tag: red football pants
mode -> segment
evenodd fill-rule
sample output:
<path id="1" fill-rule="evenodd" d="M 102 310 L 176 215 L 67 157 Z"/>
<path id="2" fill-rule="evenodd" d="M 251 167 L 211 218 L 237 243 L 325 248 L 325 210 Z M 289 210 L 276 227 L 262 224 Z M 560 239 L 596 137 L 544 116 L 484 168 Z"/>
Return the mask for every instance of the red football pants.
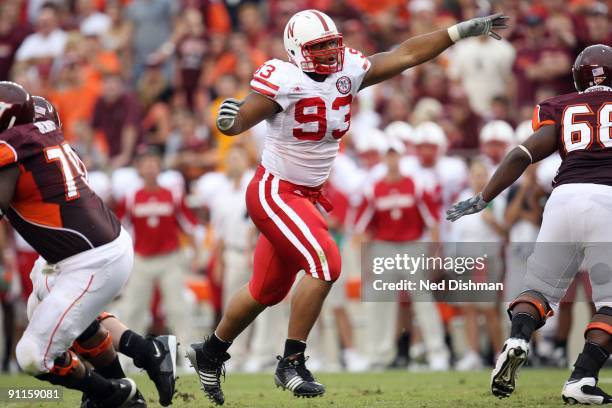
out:
<path id="1" fill-rule="evenodd" d="M 320 188 L 304 187 L 282 180 L 268 172 L 263 166 L 259 166 L 247 189 L 246 202 L 249 215 L 261 233 L 256 246 L 254 256 L 254 272 L 249 284 L 250 292 L 254 299 L 265 305 L 273 305 L 283 300 L 290 290 L 298 272 L 302 270 L 321 280 L 334 281 L 340 276 L 341 262 L 338 248 L 328 230 L 326 222 L 315 206 L 316 201 L 325 202 L 320 196 Z"/>

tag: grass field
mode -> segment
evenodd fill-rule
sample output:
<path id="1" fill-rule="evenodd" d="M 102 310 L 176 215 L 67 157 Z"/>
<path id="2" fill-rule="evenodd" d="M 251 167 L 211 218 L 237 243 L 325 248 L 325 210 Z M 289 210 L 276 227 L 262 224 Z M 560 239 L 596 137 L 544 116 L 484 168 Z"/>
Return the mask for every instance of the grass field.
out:
<path id="1" fill-rule="evenodd" d="M 274 386 L 271 373 L 255 375 L 235 374 L 228 375 L 224 387 L 226 398 L 225 407 L 332 407 L 336 408 L 351 407 L 451 407 L 455 408 L 472 407 L 550 407 L 563 405 L 560 395 L 561 387 L 568 374 L 568 370 L 544 370 L 526 369 L 521 372 L 518 389 L 510 399 L 500 400 L 490 394 L 488 388 L 489 371 L 462 373 L 453 372 L 439 373 L 386 372 L 359 374 L 323 374 L 318 378 L 328 387 L 325 397 L 313 399 L 298 399 Z M 206 407 L 212 405 L 203 397 L 194 374 L 179 378 L 178 389 L 172 407 Z M 31 407 L 79 407 L 80 395 L 71 391 L 66 391 L 62 402 L 16 403 L 0 402 L 0 406 L 20 408 Z M 42 387 L 43 383 L 25 376 L 0 376 L 0 388 L 13 387 Z M 145 375 L 134 376 L 150 407 L 159 407 L 155 388 Z M 601 379 L 602 387 L 612 389 L 612 370 L 602 371 Z"/>

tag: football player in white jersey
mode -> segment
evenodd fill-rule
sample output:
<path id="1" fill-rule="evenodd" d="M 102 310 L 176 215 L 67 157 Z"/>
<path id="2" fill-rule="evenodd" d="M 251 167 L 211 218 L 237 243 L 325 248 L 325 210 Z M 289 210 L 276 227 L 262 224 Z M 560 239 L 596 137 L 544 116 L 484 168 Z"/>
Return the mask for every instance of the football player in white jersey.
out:
<path id="1" fill-rule="evenodd" d="M 249 215 L 261 233 L 255 250 L 253 275 L 249 284 L 234 295 L 214 333 L 202 343 L 191 344 L 188 354 L 199 376 L 205 394 L 218 405 L 224 402 L 220 379 L 231 342 L 268 306 L 272 306 L 286 297 L 299 271 L 306 272 L 293 292 L 290 320 L 284 354 L 280 356 L 275 375 L 276 384 L 298 396 L 309 397 L 323 395 L 325 387 L 316 381 L 306 367 L 304 354 L 307 337 L 320 312 L 324 299 L 340 273 L 340 255 L 317 205 L 329 210 L 329 202 L 320 194 L 320 187 L 326 180 L 338 151 L 340 139 L 349 129 L 351 102 L 360 90 L 390 78 L 413 66 L 426 62 L 463 38 L 484 35 L 501 38 L 492 30 L 506 28 L 508 18 L 500 14 L 469 20 L 445 29 L 408 39 L 392 50 L 367 57 L 356 50 L 344 46 L 342 36 L 331 18 L 318 10 L 304 10 L 292 16 L 284 29 L 284 43 L 289 61 L 274 59 L 262 65 L 255 73 L 251 82 L 252 92 L 242 101 L 228 99 L 221 105 L 217 119 L 217 128 L 228 136 L 238 135 L 264 120 L 269 124 L 261 163 L 247 190 L 246 198 Z"/>

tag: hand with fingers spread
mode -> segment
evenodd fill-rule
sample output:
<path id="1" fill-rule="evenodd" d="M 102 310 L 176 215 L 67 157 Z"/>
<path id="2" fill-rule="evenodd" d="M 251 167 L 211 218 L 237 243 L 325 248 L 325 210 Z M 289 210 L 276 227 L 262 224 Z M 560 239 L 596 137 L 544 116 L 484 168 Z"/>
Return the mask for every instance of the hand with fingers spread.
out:
<path id="1" fill-rule="evenodd" d="M 457 203 L 446 212 L 446 219 L 453 222 L 465 215 L 477 213 L 481 211 L 487 207 L 488 203 L 482 197 L 482 193 L 481 193 L 468 199 Z"/>
<path id="2" fill-rule="evenodd" d="M 233 98 L 229 98 L 224 100 L 220 106 L 216 121 L 218 129 L 222 131 L 225 131 L 231 128 L 234 124 L 237 115 L 243 102 L 237 100 Z"/>
<path id="3" fill-rule="evenodd" d="M 456 24 L 448 29 L 448 33 L 452 40 L 456 42 L 461 39 L 475 36 L 488 35 L 497 40 L 501 40 L 501 37 L 495 30 L 508 28 L 508 23 L 509 17 L 502 14 L 501 12 L 496 14 L 484 17 L 475 18 Z"/>

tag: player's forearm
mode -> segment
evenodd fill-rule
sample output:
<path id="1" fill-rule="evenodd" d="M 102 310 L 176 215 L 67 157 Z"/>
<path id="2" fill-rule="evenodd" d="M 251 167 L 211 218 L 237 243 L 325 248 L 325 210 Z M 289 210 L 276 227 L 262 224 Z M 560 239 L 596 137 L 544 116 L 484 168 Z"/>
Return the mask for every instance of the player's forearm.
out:
<path id="1" fill-rule="evenodd" d="M 217 125 L 217 129 L 223 134 L 227 136 L 235 136 L 240 134 L 249 129 L 249 127 L 244 126 L 243 123 L 242 115 L 239 113 L 236 117 L 233 124 L 230 128 L 224 130 L 219 128 L 218 123 Z"/>
<path id="2" fill-rule="evenodd" d="M 496 171 L 483 190 L 482 195 L 483 200 L 489 202 L 499 195 L 503 191 L 514 183 L 531 163 L 530 159 L 520 148 L 516 147 L 506 156 Z"/>
<path id="3" fill-rule="evenodd" d="M 444 29 L 411 38 L 405 41 L 393 51 L 403 65 L 398 67 L 399 73 L 406 69 L 426 62 L 434 58 L 452 45 L 453 43 L 446 29 Z"/>

